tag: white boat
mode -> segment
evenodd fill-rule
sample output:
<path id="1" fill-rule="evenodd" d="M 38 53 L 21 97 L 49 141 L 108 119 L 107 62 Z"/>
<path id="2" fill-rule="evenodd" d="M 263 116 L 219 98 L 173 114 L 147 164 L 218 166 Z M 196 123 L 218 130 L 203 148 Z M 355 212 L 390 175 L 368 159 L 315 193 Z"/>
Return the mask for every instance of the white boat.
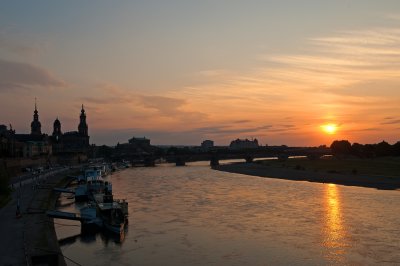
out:
<path id="1" fill-rule="evenodd" d="M 92 168 L 85 170 L 84 175 L 79 178 L 78 181 L 80 184 L 75 190 L 75 201 L 85 201 L 91 198 L 93 194 L 101 193 L 105 191 L 112 193 L 112 186 L 111 182 L 104 181 L 101 170 Z"/>

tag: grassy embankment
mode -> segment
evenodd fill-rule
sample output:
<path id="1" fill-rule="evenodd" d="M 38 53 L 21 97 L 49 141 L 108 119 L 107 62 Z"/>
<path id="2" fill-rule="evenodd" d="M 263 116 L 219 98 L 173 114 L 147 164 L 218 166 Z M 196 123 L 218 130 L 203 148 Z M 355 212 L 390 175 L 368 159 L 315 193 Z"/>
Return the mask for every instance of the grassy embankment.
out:
<path id="1" fill-rule="evenodd" d="M 385 157 L 370 159 L 348 158 L 338 159 L 334 157 L 324 157 L 318 160 L 310 160 L 307 158 L 291 158 L 285 161 L 271 160 L 259 161 L 260 164 L 273 167 L 282 168 L 310 171 L 324 173 L 333 173 L 349 175 L 366 175 L 371 176 L 400 177 L 400 157 Z"/>

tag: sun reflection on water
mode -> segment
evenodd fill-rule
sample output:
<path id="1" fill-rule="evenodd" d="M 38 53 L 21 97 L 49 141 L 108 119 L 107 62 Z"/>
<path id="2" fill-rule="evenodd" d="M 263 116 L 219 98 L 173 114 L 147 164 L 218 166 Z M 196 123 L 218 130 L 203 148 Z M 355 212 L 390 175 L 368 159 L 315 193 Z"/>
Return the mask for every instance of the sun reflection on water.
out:
<path id="1" fill-rule="evenodd" d="M 324 195 L 324 212 L 325 214 L 324 219 L 325 223 L 324 230 L 324 245 L 327 250 L 327 257 L 332 261 L 339 263 L 343 260 L 346 253 L 346 249 L 348 246 L 346 239 L 347 231 L 346 233 L 346 228 L 343 223 L 343 220 L 341 206 L 341 200 L 339 188 L 334 184 L 329 184 L 325 186 Z"/>

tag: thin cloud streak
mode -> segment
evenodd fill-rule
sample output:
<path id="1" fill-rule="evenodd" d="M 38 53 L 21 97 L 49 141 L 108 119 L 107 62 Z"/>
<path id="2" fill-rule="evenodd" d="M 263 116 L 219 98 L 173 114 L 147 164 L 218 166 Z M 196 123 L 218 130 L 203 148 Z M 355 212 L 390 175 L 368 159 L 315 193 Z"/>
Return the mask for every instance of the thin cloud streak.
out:
<path id="1" fill-rule="evenodd" d="M 0 59 L 0 92 L 5 91 L 17 89 L 23 89 L 42 88 L 65 87 L 66 83 L 62 80 L 58 78 L 47 70 L 43 68 L 30 64 L 18 62 L 9 61 Z"/>
<path id="2" fill-rule="evenodd" d="M 14 55 L 21 57 L 21 59 L 30 58 L 34 57 L 38 55 L 43 51 L 44 51 L 47 44 L 43 42 L 38 42 L 34 40 L 33 36 L 26 36 L 23 34 L 15 32 L 15 28 L 8 26 L 0 26 L 0 51 L 8 52 Z M 25 40 L 27 39 L 31 40 L 28 42 Z"/>
<path id="3" fill-rule="evenodd" d="M 395 119 L 397 120 L 391 120 L 380 123 L 383 125 L 395 125 L 400 124 L 400 119 Z"/>

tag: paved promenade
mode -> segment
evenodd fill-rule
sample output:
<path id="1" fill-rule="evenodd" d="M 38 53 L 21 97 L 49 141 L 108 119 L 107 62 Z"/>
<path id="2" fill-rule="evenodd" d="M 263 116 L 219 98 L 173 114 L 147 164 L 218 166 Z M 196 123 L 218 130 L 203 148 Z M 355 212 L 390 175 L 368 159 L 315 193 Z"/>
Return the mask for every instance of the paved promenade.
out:
<path id="1" fill-rule="evenodd" d="M 53 208 L 56 199 L 53 196 L 52 189 L 64 179 L 72 170 L 65 168 L 48 171 L 35 178 L 26 178 L 20 181 L 14 179 L 12 184 L 14 191 L 12 194 L 12 199 L 7 205 L 0 209 L 0 233 L 1 237 L 0 246 L 0 251 L 1 265 L 30 265 L 34 264 L 49 265 L 66 265 L 58 245 L 53 223 L 51 219 L 46 216 L 46 211 Z M 16 214 L 18 204 L 22 215 L 18 218 Z"/>

